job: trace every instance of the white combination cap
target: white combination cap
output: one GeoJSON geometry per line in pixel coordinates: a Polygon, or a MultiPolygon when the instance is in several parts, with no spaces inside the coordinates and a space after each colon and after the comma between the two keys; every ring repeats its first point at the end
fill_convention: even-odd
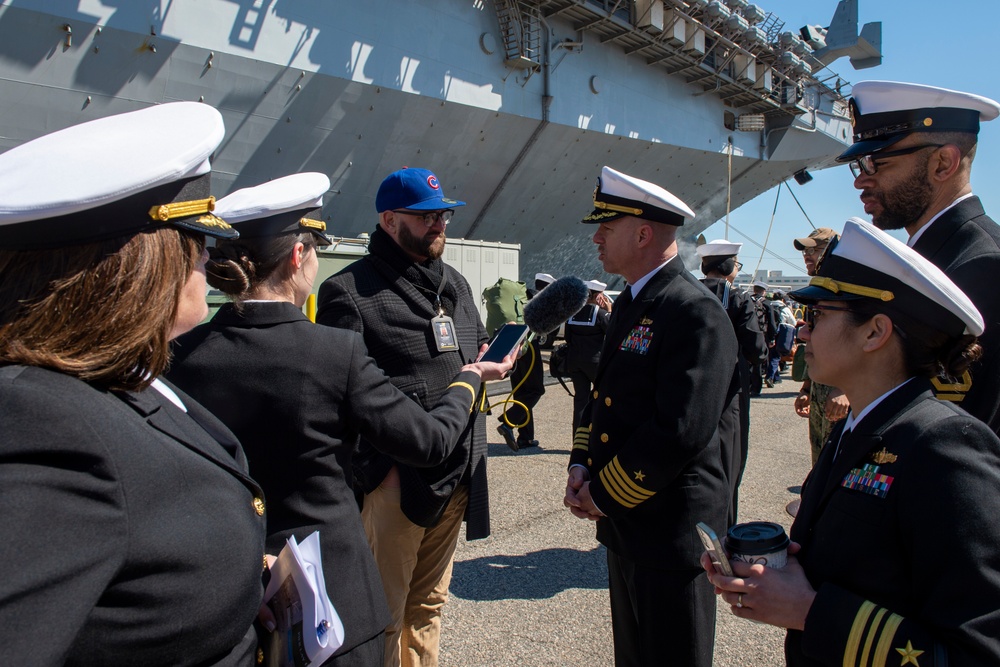
{"type": "Polygon", "coordinates": [[[607,284],[603,282],[594,279],[583,282],[589,290],[596,292],[603,292],[607,288],[607,284]]]}
{"type": "Polygon", "coordinates": [[[680,199],[660,186],[625,174],[604,165],[593,196],[595,210],[583,219],[583,223],[601,223],[616,220],[626,216],[632,216],[651,221],[677,226],[683,225],[685,220],[695,218],[695,213],[680,199]]]}
{"type": "Polygon", "coordinates": [[[761,280],[757,280],[753,282],[753,287],[761,288],[762,289],[767,290],[769,285],[765,282],[761,280]]]}
{"type": "Polygon", "coordinates": [[[540,281],[545,282],[550,284],[555,282],[555,278],[551,274],[545,273],[536,273],[535,278],[536,281],[540,281]]]}
{"type": "Polygon", "coordinates": [[[861,155],[871,154],[884,149],[914,132],[956,132],[979,133],[980,121],[990,121],[1000,116],[1000,103],[979,95],[919,84],[888,81],[864,81],[853,85],[850,107],[854,132],[854,144],[838,157],[838,161],[847,162],[861,155]]]}
{"type": "Polygon", "coordinates": [[[742,247],[743,243],[731,242],[725,239],[718,239],[702,244],[696,248],[696,252],[699,257],[717,257],[731,257],[739,254],[742,247]]]}
{"type": "Polygon", "coordinates": [[[222,141],[225,131],[221,114],[209,105],[192,102],[173,102],[82,123],[27,142],[0,155],[0,247],[15,249],[37,249],[97,241],[143,232],[169,225],[221,238],[234,238],[239,235],[232,227],[212,213],[215,201],[210,195],[210,156],[222,141]]]}
{"type": "Polygon", "coordinates": [[[326,223],[319,218],[323,202],[323,195],[330,189],[330,180],[325,174],[314,172],[305,172],[276,179],[260,185],[236,191],[217,201],[215,212],[237,228],[242,238],[253,238],[273,236],[289,233],[311,232],[319,238],[323,245],[329,245],[333,242],[326,234],[326,223]]]}
{"type": "Polygon", "coordinates": [[[969,298],[938,267],[906,245],[868,222],[850,217],[839,240],[832,242],[809,285],[790,294],[801,303],[811,304],[821,300],[847,300],[874,299],[952,337],[968,333],[979,337],[984,331],[984,320],[969,298]]]}

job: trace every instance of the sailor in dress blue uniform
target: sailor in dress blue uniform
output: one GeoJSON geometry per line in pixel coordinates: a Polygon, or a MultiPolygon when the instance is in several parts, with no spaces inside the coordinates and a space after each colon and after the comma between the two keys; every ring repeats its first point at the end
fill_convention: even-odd
{"type": "Polygon", "coordinates": [[[803,487],[801,507],[792,526],[789,564],[782,570],[733,562],[736,578],[723,577],[703,558],[703,565],[735,615],[787,628],[786,658],[789,665],[828,665],[950,667],[1000,664],[1000,524],[1000,439],[984,424],[955,405],[934,398],[930,379],[940,370],[959,375],[976,352],[975,337],[983,332],[983,319],[968,297],[925,258],[870,224],[852,218],[839,241],[828,250],[810,285],[791,294],[807,306],[809,371],[818,381],[843,388],[850,401],[851,414],[837,425],[803,487]]]}
{"type": "Polygon", "coordinates": [[[224,137],[223,117],[209,105],[180,101],[93,121],[36,139],[0,155],[0,536],[0,559],[8,567],[0,582],[0,643],[5,665],[252,665],[257,659],[253,625],[260,603],[266,509],[261,488],[249,477],[244,453],[233,434],[195,401],[158,377],[169,361],[168,341],[206,317],[204,236],[235,237],[237,232],[212,213],[214,199],[209,196],[210,156],[224,137]]]}
{"type": "Polygon", "coordinates": [[[721,455],[718,427],[737,362],[737,345],[732,326],[719,301],[687,270],[677,253],[676,228],[695,215],[682,201],[659,186],[605,167],[594,195],[595,210],[583,221],[599,225],[593,237],[606,272],[623,275],[631,284],[613,308],[589,408],[585,409],[575,436],[565,500],[576,517],[596,519],[598,540],[607,547],[616,665],[651,665],[670,663],[709,667],[712,662],[716,611],[713,593],[698,564],[701,548],[694,527],[700,520],[723,530],[730,506],[729,470],[721,455]]]}

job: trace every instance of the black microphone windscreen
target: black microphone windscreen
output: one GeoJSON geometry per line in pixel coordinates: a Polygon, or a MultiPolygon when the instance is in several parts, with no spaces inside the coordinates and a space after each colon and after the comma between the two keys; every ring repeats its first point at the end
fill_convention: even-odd
{"type": "Polygon", "coordinates": [[[524,309],[524,322],[532,332],[541,335],[546,334],[556,329],[580,310],[588,302],[589,290],[582,280],[571,276],[567,276],[556,280],[536,294],[527,304],[524,309]]]}

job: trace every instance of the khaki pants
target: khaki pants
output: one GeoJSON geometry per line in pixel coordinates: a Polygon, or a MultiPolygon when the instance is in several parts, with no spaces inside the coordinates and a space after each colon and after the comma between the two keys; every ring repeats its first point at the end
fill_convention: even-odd
{"type": "Polygon", "coordinates": [[[432,528],[423,528],[410,522],[401,511],[399,489],[380,486],[364,498],[363,523],[382,578],[385,594],[392,618],[390,626],[386,628],[385,667],[437,667],[438,661],[442,608],[447,600],[454,554],[462,521],[468,501],[468,487],[458,486],[439,523],[432,528]]]}

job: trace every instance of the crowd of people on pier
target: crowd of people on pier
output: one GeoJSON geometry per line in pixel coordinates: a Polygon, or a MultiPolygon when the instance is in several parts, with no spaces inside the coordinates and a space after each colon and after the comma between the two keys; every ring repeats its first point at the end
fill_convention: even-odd
{"type": "MultiPolygon", "coordinates": [[[[329,596],[344,626],[328,664],[343,667],[437,666],[454,557],[464,522],[467,541],[491,535],[486,440],[492,429],[515,451],[537,446],[531,412],[544,390],[537,340],[496,361],[480,360],[491,341],[468,281],[443,260],[448,222],[464,207],[428,168],[399,168],[378,184],[368,254],[319,285],[315,323],[302,312],[318,275],[317,249],[331,242],[320,212],[331,183],[324,173],[297,173],[213,198],[210,160],[226,133],[221,113],[205,103],[172,102],[69,127],[0,153],[0,531],[7,574],[0,584],[0,646],[9,664],[285,665],[270,648],[277,613],[262,599],[276,557],[288,541],[318,533],[329,596]],[[488,424],[485,383],[509,377],[520,400],[488,424]],[[230,299],[206,322],[208,284],[230,299]]],[[[586,304],[566,322],[573,433],[563,500],[568,520],[592,521],[605,553],[616,666],[712,665],[718,600],[739,617],[784,628],[787,665],[1000,665],[1000,304],[988,279],[1000,265],[1000,229],[973,193],[970,180],[980,123],[1000,116],[1000,103],[978,95],[907,83],[871,81],[855,84],[850,102],[854,140],[838,160],[849,165],[870,222],[856,219],[791,240],[806,264],[810,284],[786,295],[800,306],[798,317],[762,284],[747,293],[735,286],[741,245],[721,238],[698,246],[699,267],[685,265],[678,251],[683,226],[697,216],[679,192],[608,166],[601,168],[580,236],[589,234],[605,273],[623,277],[628,287],[612,302],[599,279],[585,282],[586,304]],[[793,409],[808,420],[813,469],[804,483],[784,567],[733,561],[729,573],[714,563],[694,529],[701,521],[723,533],[739,521],[739,488],[749,452],[750,397],[778,381],[798,339],[800,389],[793,409]],[[906,230],[906,244],[884,230],[906,230]]],[[[538,293],[559,281],[539,273],[538,293]]]]}

